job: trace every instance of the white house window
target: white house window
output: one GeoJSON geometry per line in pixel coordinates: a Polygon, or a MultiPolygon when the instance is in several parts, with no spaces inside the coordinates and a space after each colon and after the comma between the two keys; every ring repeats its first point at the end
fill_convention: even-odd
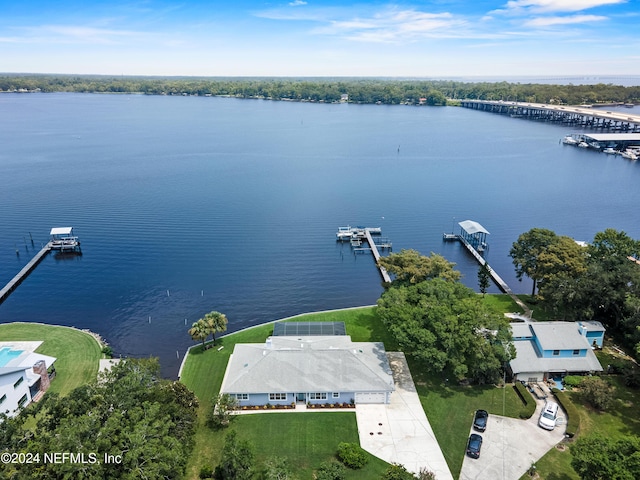
{"type": "Polygon", "coordinates": [[[580,354],[580,350],[578,349],[574,349],[573,351],[573,355],[576,356],[578,356],[580,354]]]}
{"type": "Polygon", "coordinates": [[[287,398],[287,394],[285,393],[270,393],[269,396],[269,400],[272,401],[279,401],[286,400],[287,398]]]}
{"type": "Polygon", "coordinates": [[[245,393],[235,394],[237,400],[241,401],[242,400],[248,400],[249,398],[249,394],[245,393]]]}
{"type": "Polygon", "coordinates": [[[560,350],[553,350],[553,354],[554,356],[558,356],[560,352],[558,351],[560,350]]]}
{"type": "Polygon", "coordinates": [[[311,400],[326,400],[327,398],[327,393],[323,392],[313,392],[309,394],[310,401],[311,400]]]}
{"type": "Polygon", "coordinates": [[[18,387],[23,381],[24,379],[25,378],[21,376],[14,384],[14,389],[18,387]]]}
{"type": "Polygon", "coordinates": [[[18,402],[18,406],[21,407],[27,402],[27,396],[26,394],[22,396],[18,402]]]}
{"type": "Polygon", "coordinates": [[[6,394],[4,394],[0,399],[0,404],[4,403],[4,402],[6,399],[6,394]]]}
{"type": "Polygon", "coordinates": [[[334,398],[335,399],[340,397],[340,393],[338,392],[333,392],[332,394],[332,398],[334,398]]]}

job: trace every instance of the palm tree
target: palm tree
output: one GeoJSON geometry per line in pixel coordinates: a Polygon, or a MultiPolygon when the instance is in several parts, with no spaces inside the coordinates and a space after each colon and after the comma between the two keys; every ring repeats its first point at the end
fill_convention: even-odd
{"type": "Polygon", "coordinates": [[[227,327],[228,321],[227,317],[223,314],[217,311],[213,311],[206,314],[202,320],[205,322],[208,328],[208,333],[213,336],[213,343],[215,346],[215,336],[216,332],[222,332],[226,331],[227,327]]]}
{"type": "Polygon", "coordinates": [[[194,322],[188,332],[190,336],[191,336],[193,340],[202,340],[203,350],[205,346],[205,341],[208,336],[211,332],[209,327],[203,319],[200,319],[196,322],[194,322]]]}

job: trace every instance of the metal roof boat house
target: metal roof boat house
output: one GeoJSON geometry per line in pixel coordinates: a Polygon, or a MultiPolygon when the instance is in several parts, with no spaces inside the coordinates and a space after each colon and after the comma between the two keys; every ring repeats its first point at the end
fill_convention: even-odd
{"type": "Polygon", "coordinates": [[[352,342],[349,335],[297,335],[275,336],[269,337],[264,344],[236,344],[224,376],[221,392],[229,394],[236,398],[240,407],[271,405],[290,405],[295,403],[318,404],[389,403],[391,394],[395,388],[391,370],[383,344],[379,342],[352,342]]]}
{"type": "Polygon", "coordinates": [[[51,250],[70,251],[79,250],[80,246],[80,242],[77,236],[74,236],[73,227],[56,227],[51,229],[50,234],[51,239],[49,243],[51,250]]]}
{"type": "Polygon", "coordinates": [[[470,220],[466,220],[458,224],[461,228],[460,233],[460,237],[465,240],[478,251],[481,252],[487,248],[487,236],[489,233],[482,225],[477,222],[470,220]]]}

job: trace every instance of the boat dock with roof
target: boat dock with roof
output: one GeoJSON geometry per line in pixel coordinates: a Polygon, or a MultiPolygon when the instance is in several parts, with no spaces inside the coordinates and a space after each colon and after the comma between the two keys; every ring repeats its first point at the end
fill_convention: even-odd
{"type": "Polygon", "coordinates": [[[372,253],[384,282],[390,283],[391,279],[386,269],[379,264],[380,256],[379,250],[387,249],[391,250],[392,244],[389,239],[379,236],[382,232],[380,227],[355,227],[347,226],[345,227],[339,227],[336,236],[337,241],[344,242],[349,241],[354,254],[368,252],[372,253]],[[366,248],[362,246],[365,241],[367,245],[366,248]]]}
{"type": "Polygon", "coordinates": [[[33,270],[51,250],[58,250],[62,252],[79,251],[80,243],[77,236],[73,236],[73,227],[62,227],[60,228],[52,228],[50,234],[52,239],[40,249],[35,255],[0,291],[0,302],[1,304],[33,270]]]}
{"type": "Polygon", "coordinates": [[[488,248],[487,237],[490,233],[479,223],[471,220],[467,220],[459,223],[460,229],[460,234],[450,233],[443,234],[443,240],[447,241],[454,240],[459,240],[474,257],[480,265],[487,265],[489,271],[493,281],[503,292],[511,295],[513,293],[506,283],[490,266],[482,256],[482,253],[488,248]]]}

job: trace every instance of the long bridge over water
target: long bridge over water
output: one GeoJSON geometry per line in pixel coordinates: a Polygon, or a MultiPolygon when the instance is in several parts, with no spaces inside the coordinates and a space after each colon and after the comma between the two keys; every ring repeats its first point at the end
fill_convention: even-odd
{"type": "Polygon", "coordinates": [[[602,109],[594,109],[589,106],[556,105],[535,103],[479,100],[460,100],[463,107],[511,116],[512,117],[560,123],[571,126],[576,126],[600,129],[616,132],[631,133],[640,133],[640,116],[624,112],[602,109]]]}

